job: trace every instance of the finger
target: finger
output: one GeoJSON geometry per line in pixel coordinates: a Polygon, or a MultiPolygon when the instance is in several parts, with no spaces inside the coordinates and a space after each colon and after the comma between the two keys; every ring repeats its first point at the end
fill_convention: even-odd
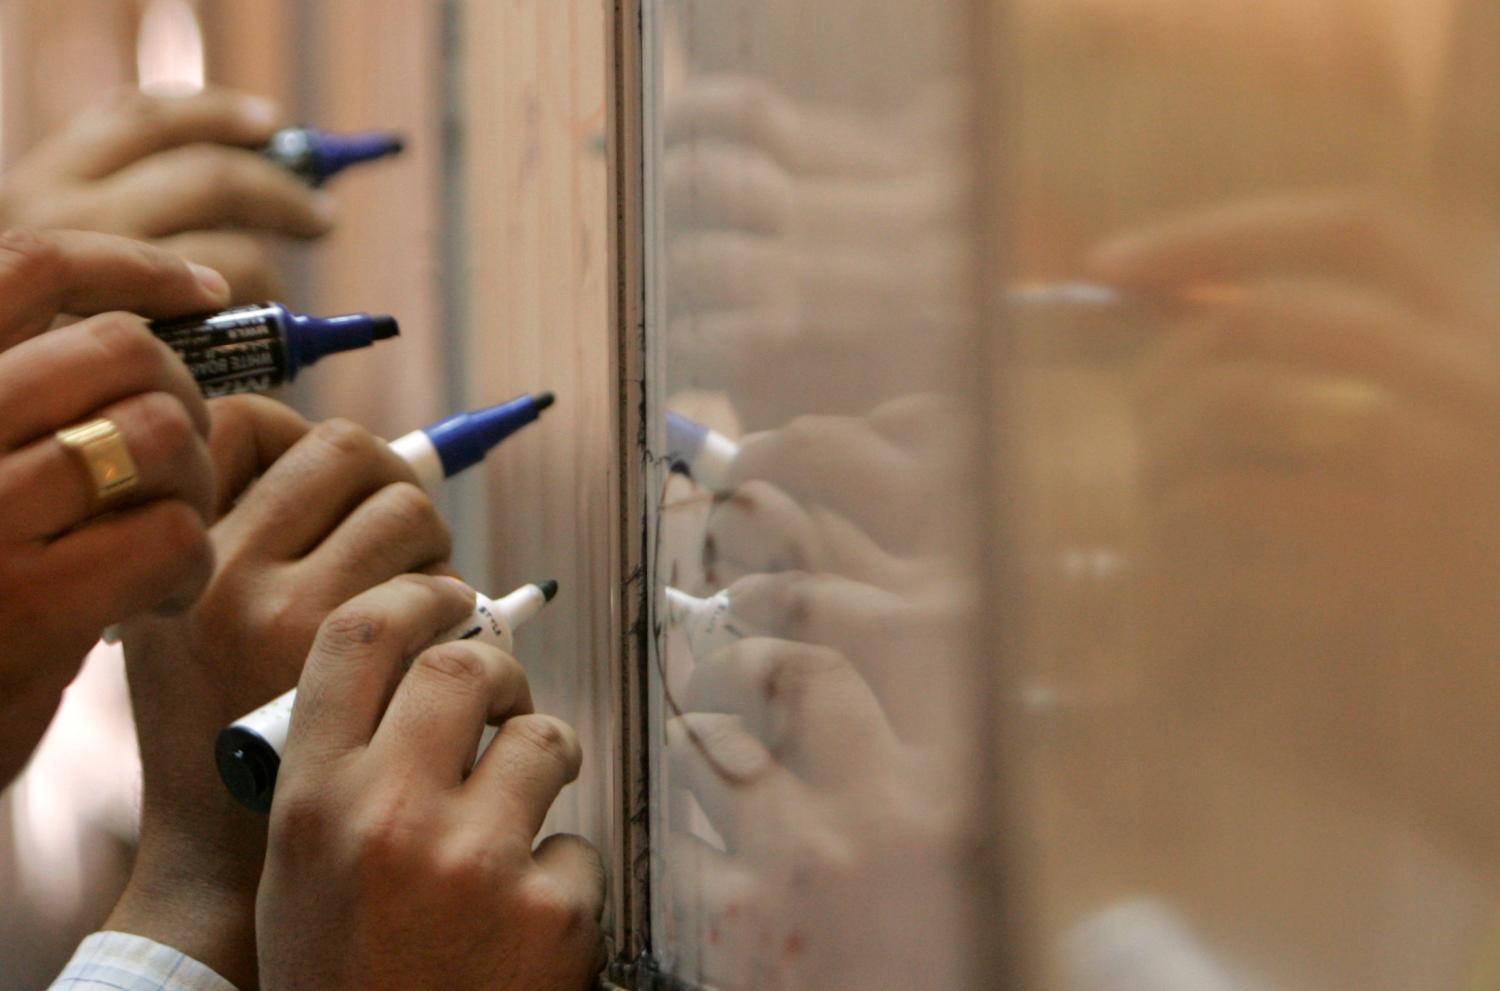
{"type": "Polygon", "coordinates": [[[222,231],[195,231],[158,239],[154,243],[195,263],[206,266],[221,274],[229,284],[232,304],[243,305],[262,301],[285,299],[287,294],[286,284],[262,237],[253,234],[222,231]]]}
{"type": "Polygon", "coordinates": [[[533,858],[554,895],[547,902],[557,908],[562,919],[564,937],[576,944],[564,948],[573,959],[589,959],[585,954],[591,954],[594,964],[589,973],[598,973],[607,958],[600,924],[603,918],[606,890],[606,874],[602,859],[598,851],[582,837],[569,834],[555,834],[542,841],[533,853],[533,858]],[[578,921],[592,920],[593,926],[579,926],[578,921]]]}
{"type": "Polygon", "coordinates": [[[76,603],[75,618],[85,629],[98,630],[146,612],[180,611],[196,600],[212,574],[213,555],[204,520],[194,508],[179,500],[161,500],[104,517],[51,543],[43,555],[45,573],[55,585],[60,600],[76,603]]]}
{"type": "Polygon", "coordinates": [[[540,829],[549,809],[563,787],[577,778],[582,762],[582,752],[576,732],[566,723],[554,717],[540,714],[526,714],[507,719],[475,767],[465,788],[488,808],[502,810],[505,826],[529,841],[540,829]]]}
{"type": "Polygon", "coordinates": [[[768,482],[752,480],[736,488],[731,494],[714,502],[709,514],[703,546],[703,564],[705,580],[710,585],[721,587],[749,574],[821,570],[822,553],[817,531],[807,511],[783,491],[768,482]]]}
{"type": "Polygon", "coordinates": [[[1474,343],[1434,332],[1430,323],[1414,317],[1380,297],[1325,284],[1279,282],[1254,290],[1240,304],[1185,323],[1165,341],[1143,366],[1135,396],[1147,407],[1187,386],[1193,378],[1212,368],[1242,362],[1366,380],[1451,411],[1458,418],[1478,423],[1488,419],[1497,407],[1495,377],[1487,364],[1475,361],[1474,343]]]}
{"type": "Polygon", "coordinates": [[[778,430],[745,436],[728,475],[731,486],[754,478],[772,482],[799,502],[823,505],[858,522],[882,545],[896,551],[920,545],[927,531],[922,521],[928,518],[927,486],[923,484],[923,465],[855,417],[802,416],[778,430]],[[874,505],[868,497],[872,491],[882,495],[874,505]]]}
{"type": "Polygon", "coordinates": [[[1148,489],[1154,494],[1185,479],[1220,473],[1306,473],[1368,484],[1400,484],[1435,479],[1430,473],[1446,465],[1478,466],[1489,447],[1484,430],[1440,415],[1361,377],[1311,373],[1248,361],[1211,366],[1159,404],[1143,421],[1148,489]]]}
{"type": "Polygon", "coordinates": [[[738,581],[728,588],[734,614],[753,629],[783,639],[830,647],[858,663],[862,670],[879,669],[883,663],[905,656],[920,656],[931,649],[923,644],[923,637],[939,638],[953,619],[901,595],[833,575],[787,572],[773,575],[752,575],[738,581]]]}
{"type": "Polygon", "coordinates": [[[463,782],[472,764],[486,723],[532,713],[532,701],[526,675],[516,660],[497,648],[473,641],[455,641],[429,646],[419,654],[397,688],[370,745],[369,753],[386,774],[403,777],[419,788],[452,788],[463,782]]]}
{"type": "Polygon", "coordinates": [[[671,289],[673,314],[685,310],[730,310],[747,307],[783,305],[790,306],[798,289],[782,243],[774,237],[728,230],[708,230],[678,234],[668,243],[666,280],[671,289]]]}
{"type": "Polygon", "coordinates": [[[160,248],[116,236],[89,232],[12,230],[0,234],[0,351],[47,330],[59,314],[90,315],[111,310],[128,310],[151,318],[218,309],[229,302],[229,287],[218,273],[192,264],[160,248]]]}
{"type": "Polygon", "coordinates": [[[159,237],[191,231],[229,228],[272,232],[298,238],[316,238],[331,229],[336,203],[328,194],[312,189],[284,169],[253,151],[202,144],[167,150],[127,167],[103,182],[93,192],[111,228],[143,237],[159,237]]]}
{"type": "Polygon", "coordinates": [[[866,683],[844,658],[832,650],[766,638],[749,638],[726,647],[695,667],[687,689],[687,707],[694,712],[715,712],[738,716],[744,729],[757,737],[777,763],[815,782],[844,780],[893,753],[898,744],[880,705],[866,683]]]}
{"type": "Polygon", "coordinates": [[[459,582],[427,576],[403,575],[363,593],[333,611],[319,629],[302,674],[288,742],[288,762],[296,750],[324,751],[353,750],[368,744],[409,659],[471,614],[475,604],[474,593],[459,582]]]}
{"type": "Polygon", "coordinates": [[[312,429],[264,472],[260,483],[251,487],[220,525],[223,539],[240,546],[253,546],[268,559],[292,559],[302,557],[323,541],[358,506],[372,494],[395,481],[415,482],[412,471],[385,443],[347,420],[329,420],[312,429]]]}
{"type": "Polygon", "coordinates": [[[734,851],[757,843],[767,832],[766,820],[778,810],[796,807],[804,792],[789,772],[780,766],[757,738],[745,730],[736,716],[716,713],[689,713],[671,720],[667,726],[669,769],[673,784],[687,788],[698,801],[709,821],[734,851]]]}
{"type": "Polygon", "coordinates": [[[785,171],[761,151],[728,142],[705,140],[674,147],[665,154],[662,169],[662,193],[665,213],[672,230],[684,231],[690,228],[725,228],[763,234],[786,232],[792,220],[793,186],[785,171]]]}
{"type": "MultiPolygon", "coordinates": [[[[137,468],[138,483],[120,506],[140,505],[160,499],[179,499],[193,508],[207,523],[212,521],[215,481],[206,445],[180,402],[170,394],[155,392],[138,395],[95,412],[116,426],[137,468]]],[[[47,437],[20,450],[0,462],[0,517],[6,530],[25,540],[49,538],[71,529],[95,515],[93,478],[78,460],[56,437],[47,437]]]]}
{"type": "Polygon", "coordinates": [[[350,585],[350,593],[370,587],[398,574],[422,571],[449,558],[452,548],[451,533],[427,493],[410,483],[393,483],[380,490],[355,509],[306,559],[307,566],[319,573],[337,577],[337,581],[350,585]]]}
{"type": "Polygon", "coordinates": [[[117,99],[77,118],[70,126],[35,150],[32,161],[38,172],[95,180],[155,153],[193,143],[212,143],[245,147],[265,145],[280,124],[281,112],[274,103],[263,98],[224,90],[210,90],[187,96],[148,95],[133,87],[122,92],[117,99]]]}
{"type": "Polygon", "coordinates": [[[869,425],[889,441],[905,450],[918,453],[952,443],[964,424],[961,410],[950,395],[928,392],[899,397],[885,403],[873,410],[868,418],[869,425]]]}
{"type": "Polygon", "coordinates": [[[543,840],[533,853],[534,862],[558,889],[563,904],[578,907],[580,913],[599,922],[603,916],[606,887],[606,872],[599,851],[583,837],[570,834],[554,834],[543,840]]]}
{"type": "Polygon", "coordinates": [[[1090,258],[1090,270],[1103,280],[1131,285],[1162,286],[1208,281],[1245,281],[1281,276],[1357,281],[1369,287],[1411,296],[1420,303],[1450,309],[1454,298],[1464,295],[1430,234],[1394,210],[1367,196],[1314,194],[1264,199],[1234,205],[1172,221],[1115,240],[1097,248],[1090,258]]]}
{"type": "Polygon", "coordinates": [[[254,480],[265,471],[313,428],[312,424],[286,405],[262,396],[237,395],[211,400],[208,404],[211,417],[209,449],[214,465],[218,498],[213,518],[217,519],[228,512],[254,480]]]}
{"type": "Polygon", "coordinates": [[[184,364],[135,317],[125,314],[104,314],[26,341],[0,354],[0,449],[13,449],[94,416],[99,409],[137,394],[163,392],[175,398],[191,418],[195,431],[206,437],[209,431],[209,416],[201,392],[184,364]]]}

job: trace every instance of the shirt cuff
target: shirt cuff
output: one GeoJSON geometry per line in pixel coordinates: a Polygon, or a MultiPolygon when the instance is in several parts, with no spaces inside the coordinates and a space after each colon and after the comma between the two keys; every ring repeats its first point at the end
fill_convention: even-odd
{"type": "Polygon", "coordinates": [[[72,959],[51,987],[50,991],[236,991],[235,987],[209,968],[178,951],[140,936],[115,932],[100,932],[87,937],[80,945],[72,959]]]}

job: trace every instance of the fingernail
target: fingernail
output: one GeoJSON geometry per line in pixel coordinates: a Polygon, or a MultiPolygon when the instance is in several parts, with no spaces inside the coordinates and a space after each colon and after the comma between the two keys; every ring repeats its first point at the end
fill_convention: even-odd
{"type": "Polygon", "coordinates": [[[214,269],[194,263],[189,263],[189,267],[201,287],[209,293],[214,296],[226,299],[230,296],[230,288],[224,276],[214,269]]]}
{"type": "Polygon", "coordinates": [[[277,126],[282,116],[279,105],[273,101],[264,97],[252,96],[244,99],[241,104],[241,111],[245,120],[254,127],[265,129],[271,129],[277,126]]]}

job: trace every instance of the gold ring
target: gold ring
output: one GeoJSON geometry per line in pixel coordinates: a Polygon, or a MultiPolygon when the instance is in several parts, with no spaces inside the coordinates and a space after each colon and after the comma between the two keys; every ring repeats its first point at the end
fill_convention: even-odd
{"type": "Polygon", "coordinates": [[[138,470],[124,439],[116,425],[108,419],[100,418],[56,432],[55,437],[82,465],[92,485],[91,503],[94,512],[102,512],[121,504],[137,486],[139,481],[138,470]]]}

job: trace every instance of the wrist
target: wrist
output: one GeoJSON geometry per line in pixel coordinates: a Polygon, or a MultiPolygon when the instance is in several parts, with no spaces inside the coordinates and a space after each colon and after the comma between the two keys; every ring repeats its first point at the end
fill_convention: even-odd
{"type": "Polygon", "coordinates": [[[248,872],[232,860],[179,846],[157,850],[145,837],[129,882],[103,928],[145,937],[181,952],[214,971],[242,991],[252,991],[258,987],[254,925],[258,871],[248,872]]]}

